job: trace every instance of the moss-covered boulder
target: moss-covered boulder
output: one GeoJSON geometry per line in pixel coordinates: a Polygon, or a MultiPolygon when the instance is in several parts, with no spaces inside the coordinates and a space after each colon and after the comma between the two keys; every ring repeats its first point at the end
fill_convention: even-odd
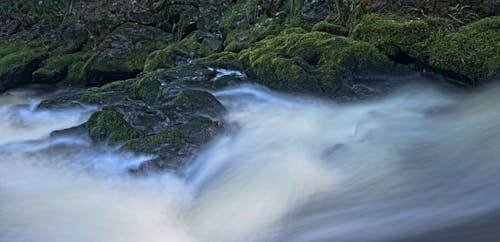
{"type": "Polygon", "coordinates": [[[217,39],[217,36],[206,32],[196,31],[187,36],[183,39],[168,46],[160,50],[153,52],[147,59],[144,65],[144,71],[151,71],[163,68],[169,68],[189,63],[196,58],[208,56],[222,50],[222,41],[217,39]]]}
{"type": "Polygon", "coordinates": [[[131,150],[138,153],[149,154],[158,154],[158,157],[143,163],[136,169],[132,171],[137,173],[162,170],[174,170],[178,171],[195,158],[195,156],[202,146],[222,130],[223,126],[221,122],[218,122],[208,118],[198,116],[192,118],[188,121],[184,123],[170,127],[166,131],[153,135],[131,140],[124,144],[124,149],[131,150]]]}
{"type": "Polygon", "coordinates": [[[279,34],[285,27],[284,23],[285,19],[282,15],[278,15],[274,17],[263,18],[254,24],[249,26],[243,26],[239,28],[227,30],[227,36],[225,40],[225,51],[236,52],[236,53],[251,46],[252,44],[269,36],[279,34]]]}
{"type": "Polygon", "coordinates": [[[436,36],[446,34],[452,30],[452,25],[450,21],[442,18],[432,17],[428,17],[420,19],[414,19],[393,15],[368,14],[363,17],[359,23],[354,27],[351,37],[357,40],[368,42],[373,44],[391,58],[401,63],[405,63],[415,62],[426,63],[429,54],[426,48],[436,36]]]}
{"type": "Polygon", "coordinates": [[[209,93],[205,91],[192,89],[184,89],[169,102],[168,105],[164,105],[162,108],[163,112],[169,116],[177,120],[181,120],[186,121],[186,113],[191,114],[187,117],[194,116],[202,116],[215,118],[219,118],[225,112],[225,108],[222,105],[214,96],[209,93]]]}
{"type": "Polygon", "coordinates": [[[259,42],[252,48],[240,52],[240,58],[247,68],[247,73],[251,76],[255,77],[258,82],[275,89],[301,92],[318,93],[333,96],[340,89],[348,87],[351,82],[366,73],[381,73],[392,69],[395,65],[373,45],[343,37],[337,36],[322,32],[311,32],[307,33],[298,33],[282,34],[276,37],[263,40],[259,42]]]}
{"type": "Polygon", "coordinates": [[[106,140],[112,142],[117,142],[124,141],[140,137],[139,136],[139,133],[129,124],[125,121],[123,117],[119,112],[112,110],[105,110],[107,109],[93,113],[92,115],[85,125],[86,130],[87,129],[89,137],[95,141],[102,141],[106,140]]]}
{"type": "Polygon", "coordinates": [[[429,49],[430,56],[429,65],[436,69],[473,84],[489,79],[500,73],[500,16],[496,16],[483,19],[470,24],[461,28],[458,32],[450,34],[436,41],[429,49]]]}
{"type": "Polygon", "coordinates": [[[68,78],[72,81],[76,81],[80,78],[80,81],[84,81],[85,76],[79,77],[77,73],[83,71],[78,69],[77,65],[80,65],[85,62],[91,55],[87,52],[76,52],[78,53],[53,55],[41,62],[39,69],[32,73],[33,83],[47,83],[51,84],[56,83],[68,78]]]}
{"type": "Polygon", "coordinates": [[[163,48],[172,41],[172,35],[157,28],[131,23],[126,23],[118,27],[103,40],[99,46],[96,54],[92,56],[85,68],[88,76],[88,85],[95,86],[99,86],[117,80],[130,78],[135,76],[143,70],[145,60],[149,54],[155,50],[163,48]]]}
{"type": "Polygon", "coordinates": [[[339,24],[335,23],[334,19],[330,17],[313,25],[312,29],[310,30],[315,31],[317,31],[329,33],[333,35],[346,36],[349,34],[349,30],[345,27],[339,24]]]}
{"type": "Polygon", "coordinates": [[[7,43],[3,44],[0,44],[0,93],[10,88],[31,83],[32,73],[39,67],[40,63],[45,57],[46,51],[40,48],[32,47],[26,43],[7,43]]]}

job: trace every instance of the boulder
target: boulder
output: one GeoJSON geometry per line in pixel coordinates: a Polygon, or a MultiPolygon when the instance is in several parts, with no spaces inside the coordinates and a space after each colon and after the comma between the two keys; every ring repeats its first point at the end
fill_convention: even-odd
{"type": "Polygon", "coordinates": [[[172,41],[172,35],[157,28],[131,23],[125,23],[117,28],[107,36],[98,47],[97,53],[93,55],[85,67],[87,73],[88,85],[93,86],[99,86],[114,81],[134,77],[143,70],[144,63],[148,55],[155,50],[162,48],[172,41]]]}
{"type": "Polygon", "coordinates": [[[30,46],[26,43],[8,43],[4,44],[0,44],[0,93],[10,88],[28,84],[32,82],[32,74],[39,66],[41,62],[45,57],[46,51],[40,48],[30,46]]]}
{"type": "Polygon", "coordinates": [[[273,38],[268,38],[259,42],[255,46],[240,53],[240,59],[245,66],[247,74],[258,82],[272,88],[287,91],[325,95],[336,98],[343,89],[352,89],[357,80],[365,80],[368,76],[394,71],[396,65],[373,45],[368,43],[355,40],[322,32],[297,33],[292,31],[291,33],[285,32],[273,38]]]}
{"type": "Polygon", "coordinates": [[[351,37],[354,39],[371,43],[392,59],[398,62],[406,64],[412,62],[426,63],[429,54],[426,47],[437,37],[453,31],[452,23],[448,20],[442,18],[434,17],[416,18],[416,19],[394,15],[389,15],[369,14],[364,16],[358,24],[354,27],[351,37]]]}
{"type": "Polygon", "coordinates": [[[500,16],[485,18],[465,26],[455,33],[449,34],[437,40],[430,46],[429,51],[430,55],[429,64],[432,68],[462,80],[470,84],[474,85],[485,81],[491,79],[500,73],[500,16]]]}

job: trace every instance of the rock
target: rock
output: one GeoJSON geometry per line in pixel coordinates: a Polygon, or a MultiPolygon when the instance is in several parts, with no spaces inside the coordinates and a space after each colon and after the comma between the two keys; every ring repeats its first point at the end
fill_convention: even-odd
{"type": "Polygon", "coordinates": [[[349,32],[348,29],[343,26],[333,23],[330,22],[325,20],[326,21],[321,21],[312,26],[312,31],[316,31],[325,32],[333,35],[346,36],[350,33],[349,32]]]}
{"type": "Polygon", "coordinates": [[[157,28],[131,23],[125,23],[117,28],[105,38],[99,46],[96,54],[90,60],[85,69],[88,79],[88,85],[93,86],[99,86],[114,81],[134,77],[143,70],[145,60],[148,55],[155,50],[160,49],[168,44],[172,39],[171,35],[157,28]]]}
{"type": "Polygon", "coordinates": [[[87,130],[89,137],[94,141],[100,141],[119,142],[137,138],[140,136],[139,132],[132,128],[131,125],[126,122],[123,117],[120,113],[114,110],[109,110],[106,109],[93,113],[89,120],[86,122],[85,127],[87,130]]]}
{"type": "MultiPolygon", "coordinates": [[[[95,112],[83,126],[91,139],[96,142],[107,142],[115,144],[124,144],[123,149],[144,154],[154,155],[155,158],[143,164],[136,172],[158,171],[164,169],[180,169],[189,162],[206,142],[222,131],[224,126],[222,118],[226,110],[222,105],[212,94],[203,90],[189,88],[192,86],[201,87],[197,85],[186,84],[193,80],[183,80],[183,77],[177,76],[176,82],[165,82],[162,75],[176,75],[171,68],[170,70],[159,70],[134,79],[113,82],[100,87],[94,87],[81,91],[67,94],[44,101],[39,105],[39,109],[48,108],[66,108],[70,105],[97,104],[101,106],[102,110],[95,112]]],[[[218,75],[216,71],[211,71],[201,65],[189,64],[177,68],[202,68],[214,76],[218,75]]],[[[193,74],[192,70],[184,72],[185,76],[193,74]]],[[[206,81],[210,81],[210,77],[206,77],[206,81]]],[[[199,80],[194,83],[203,83],[199,80]]]]}
{"type": "Polygon", "coordinates": [[[124,144],[123,148],[140,153],[153,154],[159,154],[159,157],[143,163],[136,169],[131,172],[140,173],[163,170],[168,170],[181,171],[189,161],[193,161],[199,149],[223,129],[222,123],[203,117],[198,116],[191,119],[184,123],[177,125],[171,127],[164,132],[154,135],[128,141],[124,144]]]}
{"type": "Polygon", "coordinates": [[[448,20],[440,18],[434,17],[415,19],[393,15],[388,15],[370,14],[364,16],[359,23],[354,28],[351,35],[354,39],[368,42],[373,44],[392,59],[400,63],[406,63],[417,62],[425,64],[428,58],[428,54],[427,47],[435,36],[451,32],[453,30],[452,23],[448,20]]]}
{"type": "Polygon", "coordinates": [[[31,47],[26,43],[8,43],[0,45],[0,92],[4,91],[10,88],[28,84],[32,82],[31,78],[33,72],[37,69],[41,62],[45,57],[46,51],[40,48],[31,47]]]}
{"type": "Polygon", "coordinates": [[[396,65],[373,45],[343,37],[336,36],[321,32],[310,32],[308,33],[294,33],[284,34],[258,42],[255,46],[240,53],[240,59],[246,68],[247,74],[251,77],[255,77],[256,81],[274,89],[297,92],[319,94],[334,97],[345,88],[351,88],[354,80],[364,80],[368,73],[377,74],[393,71],[396,65]]]}
{"type": "Polygon", "coordinates": [[[434,42],[429,48],[430,57],[429,62],[430,66],[436,69],[473,85],[483,82],[492,78],[500,73],[500,16],[485,18],[465,26],[461,28],[458,32],[447,35],[434,42]]]}
{"type": "Polygon", "coordinates": [[[323,19],[329,15],[333,14],[334,5],[332,2],[334,1],[324,0],[305,0],[302,5],[301,12],[301,18],[305,20],[313,21],[315,22],[320,20],[323,19]]]}
{"type": "Polygon", "coordinates": [[[217,39],[216,35],[199,31],[195,31],[180,41],[172,44],[163,49],[153,52],[147,59],[144,66],[144,71],[151,71],[162,68],[170,68],[189,63],[195,59],[213,54],[222,50],[222,41],[217,39]]]}
{"type": "Polygon", "coordinates": [[[57,54],[50,57],[41,62],[39,69],[32,73],[33,83],[54,84],[66,79],[75,82],[80,81],[84,81],[85,76],[78,77],[79,73],[83,70],[78,70],[77,65],[82,65],[90,57],[90,53],[84,52],[76,52],[78,53],[66,54],[57,54]]]}

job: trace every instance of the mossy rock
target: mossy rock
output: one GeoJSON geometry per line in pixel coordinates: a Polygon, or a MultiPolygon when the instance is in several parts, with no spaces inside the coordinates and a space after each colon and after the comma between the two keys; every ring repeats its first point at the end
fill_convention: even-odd
{"type": "Polygon", "coordinates": [[[349,30],[345,27],[341,25],[336,24],[325,21],[321,21],[312,26],[312,31],[317,31],[329,33],[333,35],[346,36],[349,34],[349,30]]]}
{"type": "Polygon", "coordinates": [[[222,50],[222,42],[215,37],[215,35],[199,31],[195,31],[187,36],[179,42],[176,42],[160,50],[155,51],[149,55],[144,65],[144,71],[151,71],[163,68],[170,68],[188,63],[197,58],[207,56],[222,50]]]}
{"type": "Polygon", "coordinates": [[[88,76],[88,85],[93,86],[99,86],[117,80],[127,79],[134,77],[143,70],[145,60],[150,53],[154,51],[162,48],[169,44],[172,40],[172,35],[157,28],[131,23],[125,23],[117,28],[105,38],[99,46],[97,52],[89,61],[84,68],[88,76]]]}
{"type": "Polygon", "coordinates": [[[368,43],[353,40],[348,38],[337,36],[322,32],[310,32],[304,34],[300,33],[282,34],[276,37],[263,40],[259,42],[252,48],[240,52],[240,59],[247,68],[247,73],[254,76],[257,81],[272,88],[290,91],[320,93],[332,96],[338,88],[342,88],[343,83],[351,80],[364,73],[378,73],[388,71],[396,65],[391,61],[374,46],[368,43]]]}
{"type": "Polygon", "coordinates": [[[263,18],[254,24],[240,29],[235,29],[229,30],[227,36],[225,40],[225,51],[236,52],[236,53],[251,46],[252,44],[265,38],[270,36],[277,35],[285,28],[284,21],[286,20],[280,16],[275,17],[263,18]]]}
{"type": "Polygon", "coordinates": [[[441,38],[430,47],[430,55],[429,64],[434,68],[458,78],[466,81],[471,84],[475,84],[490,79],[500,73],[500,16],[485,18],[470,24],[463,27],[457,32],[441,38]]]}
{"type": "Polygon", "coordinates": [[[393,15],[368,14],[363,17],[359,23],[354,27],[351,37],[357,40],[369,42],[376,46],[387,55],[398,62],[406,64],[412,62],[426,63],[429,55],[427,47],[436,36],[443,35],[453,30],[452,23],[448,20],[436,17],[429,17],[418,19],[414,19],[393,15]]]}
{"type": "Polygon", "coordinates": [[[134,81],[134,82],[131,86],[132,90],[135,92],[136,96],[145,102],[149,104],[153,104],[157,101],[161,94],[162,85],[164,85],[162,81],[158,78],[159,70],[154,72],[148,73],[134,81]]]}
{"type": "Polygon", "coordinates": [[[46,56],[46,51],[40,48],[32,47],[26,43],[9,43],[0,45],[0,93],[8,89],[22,85],[28,84],[32,82],[32,73],[39,67],[40,63],[46,56]]]}
{"type": "Polygon", "coordinates": [[[232,52],[228,52],[224,51],[225,52],[216,53],[211,55],[207,57],[198,59],[193,62],[195,64],[205,66],[203,67],[218,68],[230,70],[242,70],[243,68],[242,64],[241,63],[238,58],[238,54],[232,52]]]}
{"type": "Polygon", "coordinates": [[[134,96],[131,90],[133,85],[134,79],[130,79],[128,80],[116,81],[99,87],[95,87],[89,88],[83,91],[78,93],[78,100],[82,102],[87,104],[98,105],[105,105],[114,103],[128,99],[134,96]]]}
{"type": "Polygon", "coordinates": [[[208,116],[214,118],[220,117],[225,113],[225,109],[222,105],[213,95],[206,91],[191,89],[184,89],[170,101],[167,105],[163,107],[163,111],[171,117],[176,117],[177,120],[183,120],[186,114],[193,115],[197,115],[208,116]]]}
{"type": "Polygon", "coordinates": [[[124,144],[123,149],[145,154],[157,154],[157,158],[145,162],[133,172],[143,172],[163,170],[178,170],[184,167],[188,162],[192,161],[201,147],[222,130],[223,126],[220,123],[204,117],[194,117],[186,122],[178,125],[172,126],[165,131],[154,135],[142,137],[137,139],[130,140],[124,144]]]}
{"type": "Polygon", "coordinates": [[[68,76],[70,80],[74,81],[79,79],[84,82],[84,76],[78,77],[80,71],[77,66],[78,65],[85,62],[90,57],[90,53],[84,52],[76,52],[78,53],[54,55],[48,58],[41,62],[40,68],[32,74],[34,83],[56,83],[64,79],[68,76]]]}
{"type": "Polygon", "coordinates": [[[138,138],[140,134],[129,124],[124,120],[123,116],[119,112],[112,110],[105,110],[107,109],[93,113],[92,115],[85,125],[89,136],[92,140],[97,141],[122,142],[136,138],[138,138]]]}
{"type": "Polygon", "coordinates": [[[135,80],[131,79],[129,80],[125,80],[113,82],[100,87],[94,87],[88,88],[82,91],[78,91],[62,94],[42,101],[38,107],[40,109],[59,109],[64,108],[79,107],[83,104],[92,105],[108,105],[120,102],[132,98],[135,94],[131,90],[131,86],[135,80]]]}

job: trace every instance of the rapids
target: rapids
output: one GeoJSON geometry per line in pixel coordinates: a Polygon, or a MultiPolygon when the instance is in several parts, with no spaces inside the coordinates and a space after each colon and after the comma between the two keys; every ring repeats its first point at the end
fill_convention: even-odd
{"type": "MultiPolygon", "coordinates": [[[[49,136],[52,131],[73,127],[85,122],[95,107],[85,107],[78,109],[37,111],[35,105],[45,96],[37,96],[30,90],[12,91],[0,97],[0,241],[11,242],[29,241],[72,242],[146,242],[303,241],[407,241],[412,237],[456,226],[497,211],[500,207],[500,102],[499,87],[495,86],[469,93],[451,93],[433,86],[407,86],[387,97],[358,103],[337,103],[329,100],[280,94],[258,86],[244,85],[213,93],[229,110],[226,120],[230,125],[229,130],[208,144],[181,177],[169,173],[142,177],[130,176],[126,170],[149,158],[119,151],[119,147],[95,145],[82,136],[49,136]]],[[[465,241],[477,240],[479,234],[470,231],[465,241]]]]}

